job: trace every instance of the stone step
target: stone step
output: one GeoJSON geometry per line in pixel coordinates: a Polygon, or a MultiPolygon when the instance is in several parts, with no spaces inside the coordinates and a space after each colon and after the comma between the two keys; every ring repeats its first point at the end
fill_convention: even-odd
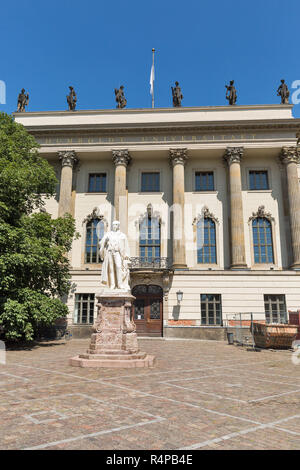
{"type": "Polygon", "coordinates": [[[124,355],[119,355],[113,354],[115,355],[107,354],[87,354],[89,353],[79,355],[79,358],[86,359],[94,361],[95,360],[117,360],[121,361],[130,360],[143,359],[146,357],[146,353],[139,352],[141,353],[136,353],[124,355]]]}
{"type": "Polygon", "coordinates": [[[96,360],[86,359],[81,357],[82,355],[74,357],[69,360],[69,365],[73,366],[86,368],[87,367],[95,368],[99,367],[104,368],[128,368],[149,367],[153,367],[155,358],[155,356],[145,354],[145,356],[143,359],[123,360],[117,360],[114,355],[114,359],[110,359],[100,358],[96,360]]]}
{"type": "MultiPolygon", "coordinates": [[[[98,346],[94,348],[91,345],[90,347],[87,351],[87,354],[106,354],[115,355],[113,354],[120,355],[126,355],[131,354],[129,351],[120,349],[111,349],[105,348],[102,349],[98,346]]],[[[139,352],[138,350],[137,353],[139,352]]]]}

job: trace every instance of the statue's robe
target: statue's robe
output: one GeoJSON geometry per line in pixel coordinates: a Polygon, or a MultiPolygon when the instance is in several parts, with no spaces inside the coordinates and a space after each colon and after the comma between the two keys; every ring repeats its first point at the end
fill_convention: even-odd
{"type": "Polygon", "coordinates": [[[109,263],[114,263],[113,259],[107,255],[110,248],[113,252],[117,252],[120,254],[121,262],[122,278],[124,282],[128,276],[128,269],[126,259],[130,258],[129,257],[129,247],[127,238],[125,234],[119,231],[116,232],[112,231],[106,233],[100,242],[100,248],[99,253],[102,260],[103,260],[101,278],[101,283],[109,287],[111,287],[109,284],[109,270],[115,273],[115,266],[110,266],[109,263]]]}

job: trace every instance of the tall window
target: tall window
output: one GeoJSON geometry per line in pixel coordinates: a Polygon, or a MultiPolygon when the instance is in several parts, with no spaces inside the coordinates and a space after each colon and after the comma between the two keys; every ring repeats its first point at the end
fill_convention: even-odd
{"type": "Polygon", "coordinates": [[[268,174],[268,172],[264,170],[255,170],[249,172],[249,180],[250,190],[265,190],[269,189],[268,174]]]}
{"type": "Polygon", "coordinates": [[[152,261],[156,258],[160,258],[160,222],[158,218],[149,215],[144,218],[140,225],[140,257],[144,261],[152,261]]]}
{"type": "Polygon", "coordinates": [[[94,319],[94,294],[76,294],[75,298],[75,302],[74,323],[77,324],[92,324],[94,319]]]}
{"type": "Polygon", "coordinates": [[[206,217],[199,220],[197,224],[197,263],[208,264],[217,264],[216,251],[216,231],[215,222],[210,218],[206,217]]]}
{"type": "Polygon", "coordinates": [[[211,172],[196,172],[195,175],[195,190],[198,191],[213,191],[214,189],[214,173],[210,171],[211,172]]]}
{"type": "Polygon", "coordinates": [[[287,323],[287,316],[285,299],[285,295],[274,295],[268,294],[264,296],[265,314],[267,323],[287,323]]]}
{"type": "Polygon", "coordinates": [[[253,235],[254,263],[274,263],[273,247],[272,232],[272,227],[271,223],[267,218],[263,217],[258,217],[253,220],[252,225],[253,235]]]}
{"type": "Polygon", "coordinates": [[[106,173],[91,173],[93,174],[89,174],[89,179],[88,192],[105,192],[107,191],[106,187],[107,177],[106,173]]]}
{"type": "Polygon", "coordinates": [[[201,294],[201,325],[222,325],[222,315],[221,294],[201,294]]]}
{"type": "Polygon", "coordinates": [[[159,192],[160,190],[160,173],[156,172],[144,172],[142,173],[141,186],[141,191],[144,192],[159,192]]]}
{"type": "Polygon", "coordinates": [[[104,222],[101,220],[96,218],[88,222],[86,226],[86,236],[85,259],[85,263],[100,263],[99,250],[99,243],[102,238],[104,234],[104,222]]]}

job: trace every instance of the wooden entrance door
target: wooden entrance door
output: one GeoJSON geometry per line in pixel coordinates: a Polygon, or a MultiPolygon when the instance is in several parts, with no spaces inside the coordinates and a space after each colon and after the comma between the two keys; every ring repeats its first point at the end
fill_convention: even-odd
{"type": "Polygon", "coordinates": [[[162,322],[163,312],[162,308],[163,302],[163,292],[161,287],[156,285],[138,285],[133,288],[132,293],[136,298],[133,305],[133,316],[136,327],[136,331],[138,335],[151,336],[162,336],[162,322]]]}

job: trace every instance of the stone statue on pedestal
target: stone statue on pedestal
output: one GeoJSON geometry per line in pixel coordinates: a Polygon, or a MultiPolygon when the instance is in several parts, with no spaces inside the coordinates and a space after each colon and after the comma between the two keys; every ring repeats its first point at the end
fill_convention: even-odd
{"type": "Polygon", "coordinates": [[[281,104],[289,104],[289,96],[290,94],[287,86],[284,79],[283,80],[282,78],[281,83],[277,90],[277,96],[281,96],[281,104]]]}
{"type": "Polygon", "coordinates": [[[235,105],[237,100],[237,94],[236,89],[234,85],[234,80],[231,80],[229,86],[225,85],[226,89],[226,98],[229,102],[229,105],[235,105]]]}
{"type": "Polygon", "coordinates": [[[128,265],[130,260],[127,236],[119,230],[120,222],[114,221],[112,231],[106,233],[100,243],[100,255],[103,260],[101,279],[101,286],[106,287],[97,297],[97,316],[94,322],[89,349],[84,353],[70,359],[69,364],[78,367],[106,367],[110,368],[143,367],[153,367],[155,357],[139,350],[135,324],[132,317],[134,296],[131,295],[129,285],[129,272],[128,265]]]}
{"type": "Polygon", "coordinates": [[[175,85],[175,87],[171,87],[173,100],[173,107],[181,107],[181,102],[183,98],[183,96],[181,92],[181,87],[180,89],[179,84],[176,80],[175,85]]]}
{"type": "Polygon", "coordinates": [[[109,289],[114,290],[119,289],[128,292],[130,291],[129,282],[129,270],[128,266],[130,262],[128,241],[126,235],[120,231],[120,221],[114,221],[112,225],[112,231],[106,233],[100,242],[100,256],[103,261],[102,267],[101,282],[102,286],[108,287],[109,289]]]}
{"type": "Polygon", "coordinates": [[[76,93],[73,87],[71,86],[69,86],[70,92],[68,96],[67,94],[67,102],[69,107],[69,111],[74,111],[76,107],[77,97],[76,93]]]}
{"type": "Polygon", "coordinates": [[[125,107],[127,105],[127,101],[124,94],[124,87],[122,84],[119,89],[115,89],[116,100],[117,104],[117,108],[121,109],[125,107]]]}
{"type": "Polygon", "coordinates": [[[25,112],[25,108],[28,104],[29,100],[29,94],[25,94],[25,89],[23,88],[18,96],[17,108],[17,112],[25,112]]]}

